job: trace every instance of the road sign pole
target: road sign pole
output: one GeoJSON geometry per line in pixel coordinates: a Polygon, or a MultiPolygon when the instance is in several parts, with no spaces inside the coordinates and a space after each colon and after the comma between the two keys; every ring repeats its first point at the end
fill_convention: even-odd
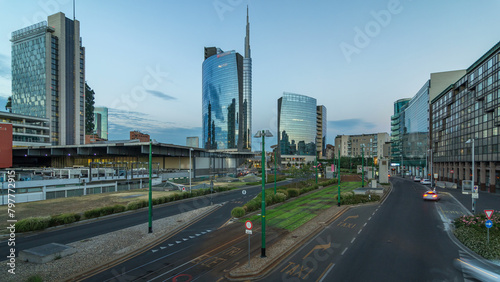
{"type": "Polygon", "coordinates": [[[250,234],[248,234],[248,267],[250,267],[250,249],[251,251],[250,246],[250,234]]]}

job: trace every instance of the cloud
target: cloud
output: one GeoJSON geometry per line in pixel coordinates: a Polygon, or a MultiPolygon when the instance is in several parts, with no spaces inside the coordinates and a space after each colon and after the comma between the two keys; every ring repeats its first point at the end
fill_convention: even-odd
{"type": "Polygon", "coordinates": [[[374,122],[365,121],[361,119],[346,119],[344,120],[328,121],[328,130],[327,128],[328,135],[334,138],[338,135],[350,135],[367,134],[378,133],[373,131],[377,129],[377,124],[373,123],[374,122]]]}
{"type": "Polygon", "coordinates": [[[152,95],[157,97],[168,101],[169,100],[174,100],[178,99],[174,97],[166,94],[160,91],[150,90],[146,90],[148,93],[152,94],[152,95]]]}

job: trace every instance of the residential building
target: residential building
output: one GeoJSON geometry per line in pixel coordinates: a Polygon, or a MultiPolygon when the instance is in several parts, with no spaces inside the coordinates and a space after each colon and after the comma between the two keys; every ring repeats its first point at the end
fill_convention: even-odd
{"type": "Polygon", "coordinates": [[[139,131],[135,130],[136,131],[130,131],[130,140],[140,140],[140,142],[150,142],[150,135],[143,133],[139,131]]]}
{"type": "Polygon", "coordinates": [[[80,21],[67,19],[62,12],[49,16],[47,20],[16,31],[12,32],[12,112],[17,114],[28,115],[41,118],[46,118],[50,120],[50,141],[52,145],[67,145],[84,144],[85,139],[85,112],[84,108],[85,70],[85,52],[80,35],[80,21]]]}
{"type": "Polygon", "coordinates": [[[108,140],[108,108],[106,107],[95,107],[94,110],[94,134],[95,134],[99,137],[100,141],[104,140],[108,140]]]}
{"type": "Polygon", "coordinates": [[[202,67],[202,145],[205,149],[251,151],[251,141],[253,136],[251,124],[252,118],[252,64],[249,39],[249,32],[248,9],[247,7],[247,21],[245,43],[245,57],[233,50],[225,52],[219,48],[213,47],[205,47],[204,60],[202,67]]]}
{"type": "Polygon", "coordinates": [[[318,105],[317,108],[317,127],[316,132],[317,130],[316,143],[316,149],[318,157],[318,158],[323,159],[321,158],[326,158],[326,146],[327,124],[327,112],[326,107],[322,105],[318,105]]]}
{"type": "Polygon", "coordinates": [[[390,140],[389,133],[375,133],[373,134],[347,135],[338,135],[335,139],[335,156],[338,157],[338,150],[340,150],[341,157],[359,157],[363,156],[366,158],[370,157],[383,158],[384,154],[384,145],[390,140]]]}
{"type": "Polygon", "coordinates": [[[495,192],[500,191],[500,161],[500,138],[499,134],[500,118],[500,92],[499,88],[500,82],[500,41],[469,67],[464,75],[435,97],[431,98],[430,109],[431,145],[433,170],[440,180],[454,182],[461,186],[463,180],[471,180],[483,191],[495,192]],[[474,157],[474,166],[471,165],[474,157]]]}
{"type": "Polygon", "coordinates": [[[278,146],[282,164],[312,162],[316,157],[317,118],[317,110],[316,99],[304,95],[292,93],[284,92],[282,97],[278,99],[278,132],[277,136],[278,146]]]}

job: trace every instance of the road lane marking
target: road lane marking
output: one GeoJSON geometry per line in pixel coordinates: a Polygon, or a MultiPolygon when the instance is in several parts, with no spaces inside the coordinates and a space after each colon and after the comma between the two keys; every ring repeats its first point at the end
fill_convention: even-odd
{"type": "Polygon", "coordinates": [[[370,217],[369,216],[368,221],[370,221],[372,217],[370,217]]]}
{"type": "Polygon", "coordinates": [[[360,229],[358,232],[359,235],[363,229],[360,229]]]}
{"type": "Polygon", "coordinates": [[[312,252],[318,249],[321,249],[325,250],[331,247],[331,241],[330,243],[322,245],[317,245],[313,248],[312,248],[310,252],[306,254],[307,255],[302,258],[304,259],[309,256],[312,252]]]}
{"type": "Polygon", "coordinates": [[[365,227],[367,224],[368,223],[364,223],[363,227],[365,227]]]}
{"type": "Polygon", "coordinates": [[[342,255],[344,255],[345,251],[346,252],[348,248],[347,246],[341,254],[342,255]]]}
{"type": "Polygon", "coordinates": [[[324,279],[333,268],[335,265],[334,263],[330,263],[326,269],[324,270],[327,272],[323,272],[320,276],[316,282],[322,282],[324,279]]]}
{"type": "Polygon", "coordinates": [[[351,241],[352,244],[355,240],[357,238],[355,237],[354,237],[351,241]]]}

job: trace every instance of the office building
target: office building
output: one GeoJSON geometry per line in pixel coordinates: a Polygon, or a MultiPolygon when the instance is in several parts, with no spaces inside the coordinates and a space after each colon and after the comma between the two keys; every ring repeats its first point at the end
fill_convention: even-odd
{"type": "Polygon", "coordinates": [[[51,145],[50,138],[50,134],[49,119],[10,113],[0,111],[0,124],[12,124],[12,132],[10,135],[1,133],[0,138],[3,142],[7,142],[5,138],[10,138],[10,142],[13,147],[28,147],[49,146],[51,145]]]}
{"type": "Polygon", "coordinates": [[[41,118],[48,118],[50,122],[50,141],[52,145],[65,145],[84,144],[85,130],[84,90],[85,86],[85,52],[80,35],[80,21],[67,19],[63,13],[58,13],[48,17],[48,21],[44,21],[22,29],[12,32],[12,112],[17,114],[28,115],[41,118]]]}
{"type": "Polygon", "coordinates": [[[391,117],[391,160],[394,165],[401,165],[401,159],[402,145],[401,140],[403,128],[403,118],[401,118],[402,113],[408,102],[412,99],[408,98],[403,98],[405,99],[400,99],[394,102],[394,113],[391,117]]]}
{"type": "Polygon", "coordinates": [[[249,34],[248,7],[245,43],[245,57],[233,50],[227,52],[215,47],[205,47],[204,54],[204,61],[202,67],[202,146],[206,149],[251,151],[252,129],[252,65],[249,34]]]}
{"type": "Polygon", "coordinates": [[[98,136],[100,140],[108,140],[108,108],[106,107],[95,107],[94,110],[94,134],[98,136]]]}
{"type": "Polygon", "coordinates": [[[316,148],[317,154],[319,158],[326,158],[326,146],[327,124],[327,111],[325,106],[321,105],[317,106],[317,125],[316,148]]]}
{"type": "Polygon", "coordinates": [[[341,157],[359,157],[363,156],[366,158],[383,158],[384,154],[384,145],[389,142],[390,138],[388,133],[375,133],[373,134],[347,135],[340,135],[336,136],[335,141],[335,157],[338,157],[338,150],[340,150],[341,157]]]}
{"type": "Polygon", "coordinates": [[[278,99],[278,151],[280,155],[282,164],[291,164],[308,162],[312,162],[316,157],[317,119],[317,110],[316,99],[304,95],[292,93],[284,92],[282,97],[278,99]]]}
{"type": "Polygon", "coordinates": [[[435,97],[431,98],[430,109],[431,145],[433,170],[439,180],[455,182],[462,187],[462,180],[472,180],[472,174],[474,184],[479,186],[480,190],[492,192],[500,191],[500,168],[500,138],[499,134],[500,118],[500,92],[499,88],[500,82],[500,41],[469,67],[464,75],[435,97]],[[472,152],[474,152],[474,173],[472,169],[472,152]]]}

